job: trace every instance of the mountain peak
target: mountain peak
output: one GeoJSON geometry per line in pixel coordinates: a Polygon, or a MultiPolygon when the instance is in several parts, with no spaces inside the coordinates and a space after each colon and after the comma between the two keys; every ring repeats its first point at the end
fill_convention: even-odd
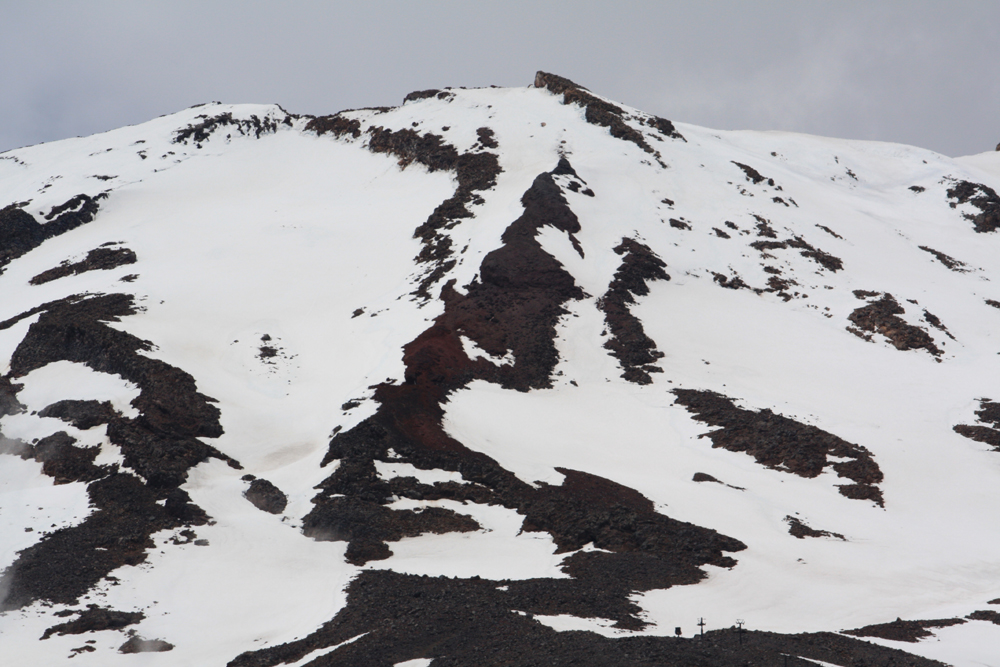
{"type": "Polygon", "coordinates": [[[530,88],[421,89],[398,105],[305,117],[272,105],[208,104],[113,132],[10,151],[0,157],[0,532],[0,619],[8,658],[19,663],[107,664],[109,653],[169,652],[172,662],[220,665],[474,663],[487,653],[498,663],[731,665],[734,657],[777,665],[785,656],[830,664],[980,665],[1000,643],[993,611],[1000,580],[983,555],[993,548],[1000,433],[993,379],[1000,370],[995,338],[1000,165],[992,153],[956,160],[908,146],[771,132],[725,132],[677,123],[616,103],[557,75],[539,72],[530,88]]]}

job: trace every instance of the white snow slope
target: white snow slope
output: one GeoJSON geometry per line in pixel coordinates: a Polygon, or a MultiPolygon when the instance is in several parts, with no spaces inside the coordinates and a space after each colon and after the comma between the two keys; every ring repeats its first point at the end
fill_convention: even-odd
{"type": "MultiPolygon", "coordinates": [[[[977,233],[970,218],[981,211],[946,194],[961,181],[1000,189],[1000,153],[954,159],[909,146],[770,132],[722,132],[676,123],[681,140],[656,132],[640,111],[624,108],[625,121],[657,154],[585,120],[585,109],[541,87],[461,90],[410,100],[395,109],[345,112],[362,133],[319,134],[276,106],[211,104],[99,135],[19,149],[0,155],[0,205],[14,203],[37,220],[78,194],[106,194],[94,219],[13,258],[0,275],[0,322],[71,295],[132,294],[140,311],[108,325],[153,344],[143,355],[185,370],[219,410],[223,435],[203,441],[242,464],[242,470],[211,457],[191,468],[181,488],[212,520],[195,528],[199,542],[178,540],[181,528],[157,531],[142,563],[118,567],[72,605],[43,599],[0,614],[0,661],[5,665],[224,665],[240,654],[304,637],[335,616],[346,602],[345,587],[364,569],[502,580],[569,577],[549,533],[521,531],[522,515],[501,505],[398,498],[393,509],[448,507],[477,520],[480,530],[405,537],[389,544],[393,555],[358,566],[344,562],[346,542],[313,540],[301,531],[318,486],[339,464],[320,465],[333,432],[348,431],[376,412],[373,387],[403,383],[403,348],[445,311],[438,292],[450,280],[461,295],[524,207],[521,197],[537,177],[567,159],[590,194],[555,176],[580,224],[578,252],[565,232],[544,226],[537,238],[586,294],[568,302],[557,328],[558,363],[549,388],[518,391],[479,379],[453,392],[444,406],[444,430],[471,450],[484,453],[528,484],[562,484],[560,467],[587,472],[637,490],[666,515],[743,541],[732,568],[705,566],[706,580],[634,594],[647,627],[626,633],[604,619],[535,615],[539,623],[606,634],[693,635],[697,618],[724,629],[744,618],[749,629],[787,633],[837,631],[901,619],[962,619],[1000,596],[1000,453],[952,430],[957,424],[975,424],[980,399],[1000,398],[1000,232],[977,233]],[[749,454],[711,447],[710,427],[679,403],[672,389],[717,391],[749,410],[767,409],[866,448],[881,471],[883,504],[843,496],[831,467],[811,479],[760,464],[749,454]],[[456,261],[431,283],[427,298],[413,293],[437,264],[414,261],[423,246],[413,233],[456,188],[455,173],[368,150],[373,126],[439,135],[460,153],[492,150],[476,129],[491,128],[501,171],[458,222],[443,229],[456,261]],[[613,250],[624,238],[644,244],[663,260],[671,280],[652,281],[631,309],[663,355],[649,385],[629,382],[605,344],[609,334],[600,303],[623,259],[613,250]],[[897,349],[883,333],[856,336],[847,317],[883,294],[892,294],[906,323],[923,329],[940,351],[897,349]],[[61,611],[91,604],[145,616],[129,628],[39,638],[61,611]],[[135,251],[136,263],[30,284],[33,277],[109,243],[135,251]],[[247,474],[267,479],[288,496],[281,514],[263,513],[244,498],[247,474]],[[248,122],[177,142],[179,130],[224,113],[248,122]],[[174,644],[168,652],[118,653],[129,632],[174,644]],[[797,538],[789,533],[789,517],[839,536],[797,538]],[[842,261],[837,271],[803,253],[810,248],[842,261]],[[806,244],[756,248],[750,243],[792,240],[806,244]],[[275,121],[256,136],[251,119],[275,121]],[[721,482],[693,482],[696,472],[721,482]]],[[[37,413],[58,399],[106,400],[125,417],[138,417],[136,383],[65,359],[13,378],[23,410],[0,418],[4,442],[33,443],[60,430],[99,452],[94,464],[125,463],[103,426],[81,428],[37,413]]],[[[56,485],[38,460],[0,455],[0,570],[55,531],[79,524],[93,511],[85,480],[56,485]]],[[[1000,666],[1000,625],[969,619],[914,643],[870,640],[961,667],[1000,666]]],[[[461,473],[379,461],[381,479],[412,476],[427,484],[462,481],[461,473]]],[[[9,373],[15,351],[40,313],[0,329],[0,373],[9,373]]],[[[466,354],[500,367],[516,359],[488,352],[466,337],[466,354]]],[[[290,663],[335,656],[348,642],[290,663]]]]}

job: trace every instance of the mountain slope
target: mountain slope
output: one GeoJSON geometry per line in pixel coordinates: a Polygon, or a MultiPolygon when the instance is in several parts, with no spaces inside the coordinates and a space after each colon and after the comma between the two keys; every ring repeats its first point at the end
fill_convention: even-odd
{"type": "Polygon", "coordinates": [[[530,88],[418,91],[398,107],[301,118],[274,106],[208,105],[105,134],[0,154],[0,290],[2,531],[0,644],[23,663],[136,661],[182,664],[730,664],[737,659],[775,662],[784,654],[832,664],[990,664],[1000,639],[990,601],[1000,597],[1000,573],[994,564],[1000,418],[995,389],[1000,290],[995,287],[1000,164],[992,154],[957,161],[912,147],[774,133],[711,131],[623,108],[560,77],[540,73],[530,88]],[[700,616],[711,631],[692,639],[700,616]],[[738,618],[754,632],[731,632],[738,618]]]}

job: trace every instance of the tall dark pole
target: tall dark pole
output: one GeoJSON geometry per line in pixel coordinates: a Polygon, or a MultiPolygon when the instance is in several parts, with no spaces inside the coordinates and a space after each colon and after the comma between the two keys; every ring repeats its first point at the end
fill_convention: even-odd
{"type": "Polygon", "coordinates": [[[697,625],[700,626],[701,630],[701,634],[703,637],[705,624],[704,618],[700,617],[697,625]]]}
{"type": "Polygon", "coordinates": [[[743,626],[746,622],[742,619],[737,619],[738,632],[739,636],[739,645],[742,646],[742,642],[743,626]]]}

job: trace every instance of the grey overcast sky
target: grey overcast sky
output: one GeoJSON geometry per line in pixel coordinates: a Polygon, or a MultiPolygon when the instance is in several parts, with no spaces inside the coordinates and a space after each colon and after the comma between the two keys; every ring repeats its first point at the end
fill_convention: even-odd
{"type": "Polygon", "coordinates": [[[0,0],[0,151],[134,124],[202,102],[277,102],[289,111],[319,115],[361,106],[396,105],[411,90],[450,86],[527,86],[538,68],[565,76],[605,96],[670,119],[721,129],[771,129],[912,144],[955,156],[993,150],[1000,138],[1000,2],[993,0],[822,1],[818,0],[576,1],[362,0],[351,2],[224,0],[0,0]]]}

